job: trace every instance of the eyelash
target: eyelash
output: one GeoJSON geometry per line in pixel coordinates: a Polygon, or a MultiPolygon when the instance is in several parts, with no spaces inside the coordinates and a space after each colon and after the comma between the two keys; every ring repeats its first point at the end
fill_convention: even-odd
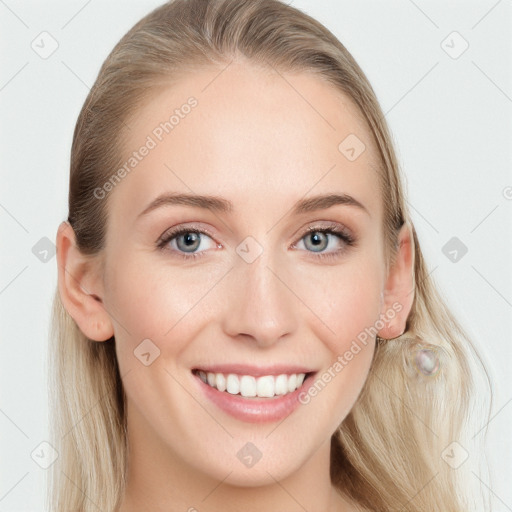
{"type": "MultiPolygon", "coordinates": [[[[356,239],[351,235],[334,224],[326,227],[309,227],[299,240],[299,241],[312,232],[318,232],[335,235],[346,244],[345,248],[330,252],[321,252],[317,253],[308,250],[317,257],[323,260],[332,260],[338,257],[345,251],[347,247],[352,247],[356,245],[356,239]]],[[[177,228],[165,234],[157,243],[158,250],[165,250],[168,243],[173,239],[181,235],[191,233],[199,233],[207,235],[213,238],[213,235],[206,230],[194,228],[177,228]]],[[[185,260],[195,259],[203,256],[206,251],[194,253],[184,253],[178,251],[181,257],[185,260]]]]}

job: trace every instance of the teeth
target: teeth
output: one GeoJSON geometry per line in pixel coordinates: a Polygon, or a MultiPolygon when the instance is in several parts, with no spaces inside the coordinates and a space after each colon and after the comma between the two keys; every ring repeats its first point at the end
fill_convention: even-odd
{"type": "Polygon", "coordinates": [[[222,374],[217,374],[216,377],[216,386],[219,391],[226,391],[226,379],[224,375],[222,374]]]}
{"type": "Polygon", "coordinates": [[[278,395],[284,395],[288,390],[288,379],[286,375],[285,374],[281,374],[276,378],[275,383],[275,394],[278,395]]]}
{"type": "Polygon", "coordinates": [[[244,375],[240,379],[240,394],[245,397],[256,397],[256,379],[251,376],[244,375]]]}
{"type": "Polygon", "coordinates": [[[216,388],[220,391],[226,391],[231,394],[239,394],[245,397],[262,397],[271,398],[277,395],[284,395],[294,391],[302,385],[305,378],[305,374],[283,374],[276,376],[267,375],[257,378],[247,375],[228,374],[227,376],[221,373],[217,373],[198,371],[198,375],[202,381],[212,387],[216,388]]]}
{"type": "MultiPolygon", "coordinates": [[[[230,373],[227,377],[227,392],[231,394],[238,394],[240,390],[240,383],[239,378],[235,375],[230,373]]],[[[215,378],[215,374],[211,374],[214,375],[215,378]]]]}
{"type": "Polygon", "coordinates": [[[273,397],[274,395],[275,385],[274,376],[264,376],[257,379],[257,395],[260,397],[273,397]]]}
{"type": "Polygon", "coordinates": [[[297,378],[296,374],[292,374],[289,378],[287,384],[287,388],[288,392],[290,392],[294,391],[297,387],[297,378]]]}

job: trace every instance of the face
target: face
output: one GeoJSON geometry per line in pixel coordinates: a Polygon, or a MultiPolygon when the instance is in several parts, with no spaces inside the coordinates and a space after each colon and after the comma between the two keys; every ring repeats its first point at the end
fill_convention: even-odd
{"type": "Polygon", "coordinates": [[[374,348],[374,337],[361,344],[361,334],[379,319],[385,275],[383,256],[382,205],[378,194],[375,151],[369,133],[355,106],[333,87],[308,74],[277,73],[242,62],[234,62],[226,69],[203,69],[158,93],[128,122],[130,129],[124,148],[126,161],[137,152],[130,169],[108,197],[109,205],[103,300],[114,327],[117,355],[128,403],[128,429],[134,455],[220,479],[230,474],[230,482],[248,487],[280,480],[314,459],[352,408],[368,375],[374,348]],[[148,209],[156,198],[171,195],[210,196],[209,203],[187,198],[160,201],[148,209]],[[345,196],[343,201],[309,201],[316,196],[345,196]]]}

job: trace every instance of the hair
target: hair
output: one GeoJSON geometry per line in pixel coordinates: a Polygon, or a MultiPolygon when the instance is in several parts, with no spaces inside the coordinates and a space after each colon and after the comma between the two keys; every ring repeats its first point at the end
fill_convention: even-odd
{"type": "MultiPolygon", "coordinates": [[[[377,178],[383,206],[384,256],[388,270],[397,252],[397,234],[405,223],[410,224],[414,255],[414,299],[403,336],[387,341],[377,338],[370,372],[355,405],[331,438],[331,480],[340,492],[355,501],[363,510],[454,511],[468,510],[457,474],[440,457],[442,450],[461,435],[475,388],[469,353],[477,354],[471,339],[450,311],[428,271],[407,206],[402,177],[390,132],[374,91],[358,64],[340,41],[320,23],[304,13],[277,0],[173,0],[158,7],[134,25],[115,46],[103,64],[77,119],[71,147],[68,221],[74,229],[78,249],[85,255],[98,256],[105,247],[109,192],[103,200],[98,200],[93,192],[109,180],[113,170],[122,165],[122,151],[130,119],[156,91],[179,80],[180,76],[204,66],[224,67],[236,58],[285,72],[308,73],[329,84],[352,100],[369,128],[378,158],[377,178]],[[441,365],[436,375],[427,376],[415,370],[414,359],[420,349],[434,349],[441,365]]],[[[49,350],[50,384],[50,437],[60,456],[52,468],[47,501],[54,512],[117,510],[126,484],[127,443],[125,407],[126,399],[117,362],[114,337],[100,344],[87,338],[65,309],[57,289],[54,296],[49,350]]]]}

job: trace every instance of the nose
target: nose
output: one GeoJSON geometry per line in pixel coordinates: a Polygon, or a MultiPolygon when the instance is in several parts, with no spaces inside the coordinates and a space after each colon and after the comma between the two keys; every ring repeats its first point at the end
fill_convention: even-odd
{"type": "Polygon", "coordinates": [[[248,263],[241,258],[236,260],[235,267],[231,273],[228,292],[229,297],[225,304],[223,327],[226,334],[234,338],[245,339],[248,343],[255,344],[260,347],[270,347],[295,330],[299,313],[300,301],[294,296],[290,282],[290,274],[284,266],[266,256],[269,251],[265,250],[253,263],[248,263]]]}

